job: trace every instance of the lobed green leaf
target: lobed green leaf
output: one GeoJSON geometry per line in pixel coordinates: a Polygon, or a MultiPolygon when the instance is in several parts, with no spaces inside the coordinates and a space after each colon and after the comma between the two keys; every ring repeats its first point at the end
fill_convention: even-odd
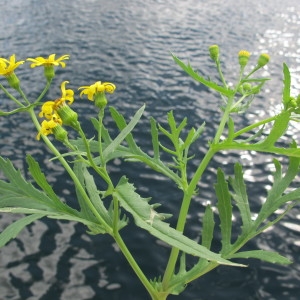
{"type": "Polygon", "coordinates": [[[268,262],[276,264],[284,264],[284,265],[293,263],[288,259],[289,258],[284,257],[279,254],[278,253],[264,250],[254,250],[250,251],[245,251],[236,253],[230,256],[229,258],[248,258],[246,259],[252,258],[259,259],[268,262]]]}
{"type": "Polygon", "coordinates": [[[284,77],[283,82],[284,86],[283,88],[282,99],[284,107],[285,108],[287,108],[287,106],[290,101],[290,93],[291,79],[290,72],[288,67],[284,62],[283,65],[283,73],[284,77]]]}
{"type": "Polygon", "coordinates": [[[234,191],[232,195],[240,212],[243,226],[243,233],[246,233],[252,229],[253,222],[251,218],[251,213],[247,195],[246,186],[244,182],[242,168],[241,164],[237,163],[236,162],[234,169],[235,176],[229,180],[230,183],[234,191]]]}
{"type": "Polygon", "coordinates": [[[208,87],[228,97],[230,97],[234,95],[234,91],[223,87],[218,85],[215,83],[211,81],[207,80],[194,71],[190,64],[187,65],[183,63],[180,59],[175,56],[176,55],[171,54],[175,62],[188,74],[194,79],[199,82],[208,87]]]}
{"type": "Polygon", "coordinates": [[[16,221],[5,228],[0,234],[0,248],[6,245],[10,240],[14,238],[19,234],[22,229],[31,223],[45,216],[45,213],[37,213],[39,214],[34,214],[27,216],[23,217],[23,218],[16,221]]]}
{"type": "Polygon", "coordinates": [[[128,183],[127,178],[122,177],[115,189],[113,196],[117,198],[121,206],[133,216],[137,226],[146,230],[151,234],[156,237],[172,246],[177,248],[185,253],[204,258],[210,261],[214,261],[220,264],[240,266],[222,258],[221,255],[217,254],[198,244],[194,241],[188,238],[178,231],[170,227],[168,223],[161,221],[165,218],[163,215],[156,212],[148,202],[149,200],[141,198],[139,194],[136,193],[133,185],[128,183]]]}
{"type": "Polygon", "coordinates": [[[225,178],[223,171],[219,168],[217,172],[217,182],[214,187],[215,187],[216,195],[218,200],[217,204],[218,212],[219,210],[220,225],[222,237],[222,253],[226,252],[231,246],[231,242],[232,220],[232,213],[231,196],[228,188],[228,184],[225,178]]]}
{"type": "Polygon", "coordinates": [[[205,210],[205,213],[203,219],[202,231],[201,244],[208,249],[210,249],[213,238],[214,227],[215,225],[213,212],[212,208],[208,205],[205,210]]]}

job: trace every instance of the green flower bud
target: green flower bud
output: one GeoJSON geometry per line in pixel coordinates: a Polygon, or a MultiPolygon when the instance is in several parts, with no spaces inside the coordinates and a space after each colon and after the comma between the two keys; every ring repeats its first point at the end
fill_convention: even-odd
{"type": "Polygon", "coordinates": [[[74,128],[75,130],[79,130],[80,126],[79,122],[78,121],[78,114],[73,110],[66,104],[64,104],[57,109],[57,112],[61,119],[64,125],[70,126],[74,128]]]}
{"type": "Polygon", "coordinates": [[[64,141],[65,143],[67,139],[68,141],[68,133],[61,125],[57,124],[57,126],[56,126],[52,129],[53,131],[53,133],[56,139],[64,143],[64,141]]]}
{"type": "Polygon", "coordinates": [[[14,72],[10,74],[5,76],[9,84],[13,89],[18,90],[19,90],[20,86],[20,82],[16,74],[14,72]]]}
{"type": "Polygon", "coordinates": [[[247,92],[248,92],[252,89],[252,85],[250,83],[246,82],[242,85],[244,91],[247,92]]]}
{"type": "Polygon", "coordinates": [[[210,56],[213,61],[217,62],[219,58],[219,46],[217,45],[211,45],[209,48],[209,50],[210,56]]]}
{"type": "Polygon", "coordinates": [[[257,66],[261,68],[262,67],[266,65],[269,61],[270,60],[270,56],[268,54],[264,53],[263,54],[262,53],[258,59],[257,64],[257,66]]]}
{"type": "Polygon", "coordinates": [[[251,53],[245,50],[241,50],[240,52],[239,50],[238,57],[240,66],[243,68],[246,66],[249,60],[250,54],[251,53]]]}

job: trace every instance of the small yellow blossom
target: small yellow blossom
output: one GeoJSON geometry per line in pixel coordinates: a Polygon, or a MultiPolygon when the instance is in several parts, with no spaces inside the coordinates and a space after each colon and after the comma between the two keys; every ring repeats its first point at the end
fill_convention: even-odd
{"type": "Polygon", "coordinates": [[[116,87],[113,83],[108,82],[104,82],[102,83],[99,81],[89,86],[83,86],[78,89],[82,89],[80,96],[84,95],[83,94],[87,95],[88,99],[91,101],[95,100],[94,99],[94,96],[98,93],[108,92],[109,93],[113,93],[116,87]]]}
{"type": "Polygon", "coordinates": [[[66,63],[62,61],[68,59],[69,59],[69,55],[64,55],[58,58],[59,59],[54,59],[56,54],[52,54],[47,58],[40,57],[32,58],[28,58],[27,60],[32,62],[31,67],[32,68],[34,68],[40,66],[44,66],[44,74],[48,82],[51,82],[52,80],[55,76],[55,71],[54,67],[60,65],[64,68],[66,65],[66,63]]]}
{"type": "Polygon", "coordinates": [[[55,59],[56,54],[52,54],[47,58],[40,57],[32,58],[27,58],[27,60],[32,62],[31,67],[32,68],[34,68],[40,66],[59,66],[60,64],[63,69],[66,65],[66,63],[61,60],[64,60],[69,59],[70,56],[68,55],[64,55],[60,57],[57,59],[55,59]]]}
{"type": "Polygon", "coordinates": [[[67,81],[63,81],[61,85],[61,90],[62,94],[61,98],[59,98],[53,101],[46,101],[42,106],[40,114],[39,112],[39,117],[44,117],[47,119],[52,119],[52,116],[54,113],[57,114],[57,110],[61,107],[64,106],[66,101],[68,101],[70,105],[71,104],[73,103],[74,99],[74,91],[70,89],[66,89],[66,84],[70,82],[67,81]]]}
{"type": "Polygon", "coordinates": [[[44,120],[41,124],[41,128],[38,134],[37,135],[36,139],[39,140],[41,135],[46,135],[53,134],[53,129],[57,126],[62,124],[61,118],[55,113],[56,114],[53,114],[50,120],[44,120]]]}
{"type": "Polygon", "coordinates": [[[239,51],[238,55],[239,63],[241,67],[245,67],[247,64],[249,60],[250,54],[251,53],[245,50],[240,50],[242,51],[239,51]]]}
{"type": "Polygon", "coordinates": [[[8,60],[4,58],[0,58],[0,75],[7,76],[11,75],[18,66],[24,63],[24,61],[22,61],[16,62],[16,58],[14,53],[13,55],[10,56],[10,60],[8,60]]]}

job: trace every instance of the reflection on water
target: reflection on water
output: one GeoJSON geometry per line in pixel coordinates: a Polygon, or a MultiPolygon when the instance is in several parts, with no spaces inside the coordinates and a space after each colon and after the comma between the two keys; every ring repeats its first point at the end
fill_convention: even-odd
{"type": "MultiPolygon", "coordinates": [[[[208,126],[202,140],[191,149],[196,153],[200,152],[197,164],[205,151],[206,143],[212,135],[219,117],[215,107],[220,104],[215,95],[191,80],[172,62],[169,51],[175,52],[182,60],[189,60],[201,74],[215,74],[207,53],[208,46],[217,43],[221,46],[225,74],[232,74],[231,82],[235,82],[237,62],[236,55],[240,49],[249,49],[254,59],[262,52],[269,52],[272,62],[264,69],[265,75],[276,79],[267,83],[264,95],[255,100],[250,114],[239,117],[238,125],[265,118],[278,112],[281,94],[282,63],[287,62],[292,74],[292,92],[295,96],[299,93],[300,79],[300,36],[299,32],[300,12],[298,0],[261,2],[256,0],[250,2],[238,1],[196,0],[180,1],[140,0],[106,1],[102,0],[70,1],[59,0],[54,2],[43,0],[2,0],[0,27],[1,58],[16,53],[18,59],[53,53],[60,55],[68,53],[72,56],[65,70],[57,70],[57,78],[46,98],[55,99],[60,91],[60,81],[69,80],[71,89],[100,80],[111,81],[117,84],[117,91],[109,99],[123,113],[129,116],[145,102],[147,107],[141,130],[134,133],[144,149],[151,148],[151,140],[146,139],[149,126],[148,122],[150,114],[164,124],[166,112],[173,108],[176,118],[189,117],[189,125],[200,126],[204,120],[208,126]]],[[[146,299],[146,294],[116,247],[108,237],[89,237],[80,225],[46,219],[26,228],[19,237],[0,251],[0,295],[5,299],[108,299],[125,299],[135,300],[146,299]]],[[[298,282],[300,274],[299,246],[299,214],[292,210],[281,224],[249,244],[249,248],[276,249],[296,262],[290,267],[275,266],[253,261],[248,268],[234,269],[222,267],[189,286],[182,296],[169,299],[290,299],[298,299],[299,291],[298,282]]],[[[203,205],[213,202],[211,182],[215,182],[215,167],[222,164],[227,171],[232,173],[232,163],[238,158],[245,166],[245,174],[251,190],[251,203],[254,217],[272,179],[263,177],[263,172],[272,170],[271,158],[253,153],[220,153],[208,171],[201,185],[202,192],[193,204],[190,220],[191,228],[187,234],[198,238],[200,228],[198,219],[203,213],[203,205]]],[[[48,161],[50,155],[41,143],[37,145],[32,126],[26,117],[0,118],[1,153],[13,159],[17,168],[25,168],[23,161],[24,154],[28,151],[51,170],[50,181],[56,190],[60,190],[65,200],[71,202],[74,195],[69,179],[61,181],[62,169],[53,162],[48,161]]],[[[132,179],[138,179],[137,186],[146,194],[155,191],[154,197],[164,198],[164,209],[176,214],[178,195],[169,182],[150,175],[139,166],[129,166],[116,160],[110,168],[116,178],[120,177],[120,169],[124,168],[127,175],[132,179]]],[[[143,232],[130,227],[124,229],[123,235],[135,245],[134,256],[145,257],[143,267],[151,278],[157,276],[168,255],[168,248],[147,240],[143,232]]],[[[22,87],[31,99],[37,97],[44,79],[41,70],[32,70],[28,67],[18,69],[18,75],[26,81],[22,87]]],[[[76,99],[74,106],[79,112],[85,127],[89,126],[88,118],[94,114],[94,108],[86,101],[76,99]]],[[[11,223],[16,217],[3,214],[1,218],[1,228],[11,223]]],[[[13,109],[13,104],[0,97],[1,110],[13,109]]],[[[289,137],[297,138],[297,123],[288,130],[289,137]]]]}

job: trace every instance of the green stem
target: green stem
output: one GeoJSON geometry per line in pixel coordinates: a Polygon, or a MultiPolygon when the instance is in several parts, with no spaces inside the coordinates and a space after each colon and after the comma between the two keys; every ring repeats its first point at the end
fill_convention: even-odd
{"type": "Polygon", "coordinates": [[[105,167],[98,167],[95,163],[91,152],[89,143],[80,125],[79,126],[79,133],[84,143],[86,149],[87,155],[88,160],[90,165],[105,181],[108,185],[108,189],[113,189],[113,185],[105,167]]]}
{"type": "Polygon", "coordinates": [[[105,166],[106,163],[103,156],[102,139],[103,120],[104,116],[105,108],[103,107],[101,107],[98,115],[99,125],[98,130],[98,134],[99,152],[101,164],[103,166],[105,166]]]}
{"type": "Polygon", "coordinates": [[[224,128],[228,120],[232,105],[233,104],[234,96],[232,96],[228,98],[228,101],[223,115],[219,125],[214,139],[213,142],[215,144],[219,143],[221,136],[224,130],[224,128]]]}
{"type": "MultiPolygon", "coordinates": [[[[45,135],[41,135],[44,141],[47,146],[58,159],[62,165],[68,173],[72,179],[79,192],[87,204],[91,211],[95,216],[98,220],[99,222],[105,229],[109,234],[112,234],[112,230],[110,226],[108,225],[95,208],[92,203],[84,188],[80,182],[76,175],[70,166],[57,149],[45,135]]],[[[38,119],[37,119],[35,114],[33,108],[31,108],[27,111],[30,115],[32,120],[38,131],[40,131],[40,125],[38,119]]]]}
{"type": "Polygon", "coordinates": [[[4,92],[7,96],[8,97],[15,102],[18,106],[22,107],[26,107],[18,100],[6,90],[6,87],[5,89],[1,83],[0,86],[0,87],[4,92]]]}
{"type": "Polygon", "coordinates": [[[270,117],[261,121],[255,123],[244,128],[240,130],[235,133],[234,132],[233,138],[235,138],[249,131],[262,125],[266,124],[275,120],[277,116],[278,115],[274,115],[276,116],[270,117]]]}
{"type": "Polygon", "coordinates": [[[17,90],[20,94],[26,103],[29,105],[31,104],[29,100],[27,98],[23,91],[22,90],[20,86],[17,90]]]}
{"type": "MultiPolygon", "coordinates": [[[[222,134],[225,126],[228,120],[232,105],[233,104],[234,96],[228,98],[227,104],[216,133],[214,140],[200,164],[197,169],[190,183],[185,191],[178,219],[176,228],[179,232],[183,232],[185,226],[188,213],[192,197],[196,189],[197,185],[208,165],[210,161],[216,152],[214,145],[219,143],[222,134]]],[[[174,273],[176,263],[178,259],[179,249],[175,248],[172,248],[168,263],[166,269],[162,282],[164,289],[167,289],[172,276],[174,273]]]]}
{"type": "Polygon", "coordinates": [[[35,102],[35,103],[39,103],[49,89],[51,84],[52,80],[48,81],[47,82],[47,83],[44,89],[40,95],[35,102]]]}
{"type": "Polygon", "coordinates": [[[114,236],[115,240],[117,243],[120,249],[129,263],[132,268],[148,292],[151,296],[153,300],[161,300],[154,287],[153,287],[145,275],[138,265],[130,252],[127,247],[119,233],[120,232],[116,232],[114,236]]]}
{"type": "MultiPolygon", "coordinates": [[[[176,230],[183,232],[186,222],[190,204],[198,183],[202,176],[207,166],[214,155],[216,153],[211,147],[207,152],[200,164],[193,177],[185,192],[179,214],[176,230]]],[[[173,247],[170,255],[169,259],[164,275],[162,283],[164,290],[167,290],[169,283],[174,272],[179,253],[179,249],[173,247]]]]}
{"type": "Polygon", "coordinates": [[[220,60],[218,59],[216,62],[217,69],[222,82],[224,86],[224,87],[228,88],[228,86],[225,80],[223,73],[222,73],[220,60]]]}

